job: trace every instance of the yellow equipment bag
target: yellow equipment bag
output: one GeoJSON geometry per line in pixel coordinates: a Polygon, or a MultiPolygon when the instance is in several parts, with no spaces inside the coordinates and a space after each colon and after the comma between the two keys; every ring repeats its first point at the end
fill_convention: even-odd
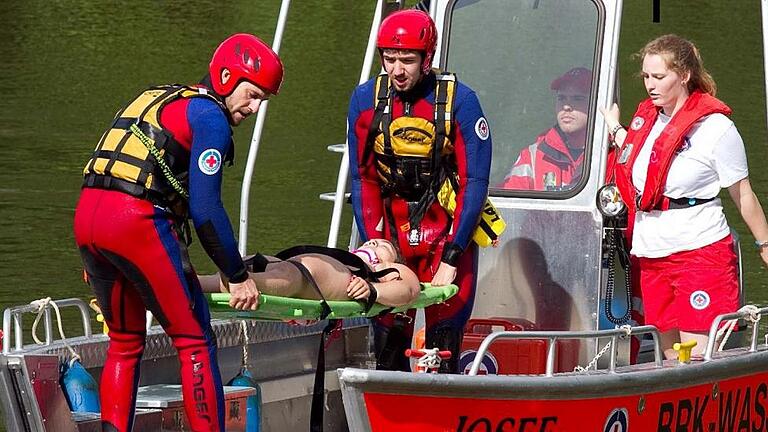
{"type": "MultiPolygon", "coordinates": [[[[488,197],[482,209],[480,220],[473,235],[473,239],[480,247],[497,246],[499,237],[506,228],[506,223],[499,212],[488,197]]],[[[446,179],[438,193],[437,199],[441,206],[453,217],[456,206],[456,194],[450,180],[446,179]]]]}

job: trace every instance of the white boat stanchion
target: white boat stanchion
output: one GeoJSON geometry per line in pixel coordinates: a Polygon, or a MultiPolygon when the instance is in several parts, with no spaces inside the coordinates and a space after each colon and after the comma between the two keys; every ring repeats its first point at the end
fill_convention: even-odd
{"type": "MultiPolygon", "coordinates": [[[[238,248],[241,255],[245,257],[247,245],[248,228],[250,188],[253,176],[255,162],[264,125],[266,115],[268,108],[268,101],[262,101],[257,116],[250,145],[241,190],[238,241],[238,248]]],[[[272,48],[275,53],[279,53],[281,43],[283,35],[288,12],[290,5],[290,0],[282,0],[273,42],[272,48]]]]}
{"type": "MultiPolygon", "coordinates": [[[[334,202],[327,244],[328,247],[337,247],[339,229],[341,220],[347,182],[349,162],[348,145],[345,137],[343,156],[340,165],[337,180],[336,190],[334,196],[334,202]]],[[[368,80],[372,69],[376,45],[376,38],[382,17],[383,0],[377,0],[374,12],[374,15],[370,29],[368,41],[359,77],[358,84],[362,84],[368,80]]],[[[352,233],[349,244],[350,248],[357,246],[358,238],[357,231],[353,220],[352,233]]]]}

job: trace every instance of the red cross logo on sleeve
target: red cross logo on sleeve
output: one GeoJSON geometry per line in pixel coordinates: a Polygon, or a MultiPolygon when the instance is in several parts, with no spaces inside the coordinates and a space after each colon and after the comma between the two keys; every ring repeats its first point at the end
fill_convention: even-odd
{"type": "Polygon", "coordinates": [[[207,175],[213,175],[218,172],[221,167],[222,161],[221,153],[216,149],[212,148],[206,150],[201,153],[198,159],[198,167],[201,172],[207,175]]]}
{"type": "Polygon", "coordinates": [[[218,162],[218,161],[214,155],[212,154],[205,160],[206,166],[207,164],[209,168],[213,169],[218,162]]]}

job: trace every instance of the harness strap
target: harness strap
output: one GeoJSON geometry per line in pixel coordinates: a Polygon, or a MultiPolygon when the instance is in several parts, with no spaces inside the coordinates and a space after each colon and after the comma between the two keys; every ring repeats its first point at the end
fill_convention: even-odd
{"type": "MultiPolygon", "coordinates": [[[[376,85],[376,106],[374,111],[374,115],[370,124],[368,133],[365,144],[362,162],[366,162],[373,150],[375,137],[380,127],[385,131],[382,121],[385,111],[390,112],[389,99],[389,95],[390,91],[389,87],[389,78],[387,74],[382,74],[377,78],[376,85]]],[[[385,141],[385,147],[391,151],[391,141],[389,135],[385,133],[384,139],[385,141]]],[[[391,119],[391,114],[387,122],[387,130],[391,119]]]]}
{"type": "Polygon", "coordinates": [[[377,82],[378,87],[377,94],[377,107],[376,111],[378,111],[381,106],[380,123],[381,123],[380,127],[383,132],[384,130],[384,154],[389,155],[393,154],[391,141],[391,137],[389,133],[392,119],[392,93],[390,87],[390,82],[388,74],[383,74],[377,82]]]}
{"type": "Polygon", "coordinates": [[[368,313],[376,302],[378,297],[378,292],[372,282],[366,281],[369,287],[369,295],[365,305],[365,312],[368,313]]]}
{"type": "MultiPolygon", "coordinates": [[[[165,150],[162,157],[167,160],[169,165],[174,166],[176,157],[182,149],[181,145],[165,131],[160,129],[148,122],[134,117],[120,117],[115,119],[112,125],[112,129],[121,129],[130,130],[134,124],[148,137],[153,140],[155,147],[159,150],[165,150]]],[[[149,159],[143,162],[149,165],[142,165],[142,171],[150,171],[153,165],[149,159]]],[[[143,179],[139,182],[145,183],[147,173],[142,172],[143,179]]],[[[182,169],[186,172],[186,166],[182,169]]]]}
{"type": "MultiPolygon", "coordinates": [[[[310,432],[323,432],[324,398],[325,357],[326,341],[330,333],[339,326],[340,320],[336,319],[330,319],[321,334],[314,380],[313,394],[310,417],[310,432]]],[[[314,279],[307,268],[299,262],[288,259],[285,261],[294,265],[315,290],[321,299],[322,312],[320,318],[321,320],[325,319],[332,311],[314,279]]]]}
{"type": "Polygon", "coordinates": [[[142,142],[149,152],[155,159],[157,164],[160,168],[162,173],[166,180],[177,193],[183,197],[189,199],[189,193],[184,188],[180,181],[175,177],[171,169],[163,158],[155,144],[154,140],[145,135],[137,125],[133,124],[130,128],[130,131],[142,142]]]}
{"type": "Polygon", "coordinates": [[[699,199],[701,198],[669,198],[665,196],[661,199],[660,210],[675,209],[679,209],[691,207],[707,203],[714,200],[716,198],[699,199]]]}
{"type": "Polygon", "coordinates": [[[450,178],[455,191],[458,191],[458,184],[447,169],[448,161],[444,159],[442,154],[447,138],[450,134],[453,119],[452,114],[452,109],[456,78],[454,74],[446,73],[437,73],[435,90],[434,113],[435,137],[431,157],[431,165],[432,179],[425,192],[409,215],[409,222],[412,228],[418,226],[429,208],[436,199],[440,189],[446,178],[450,178]]]}
{"type": "Polygon", "coordinates": [[[307,282],[309,282],[316,292],[320,297],[322,312],[319,318],[321,320],[326,319],[332,311],[325,298],[322,292],[319,288],[314,278],[306,267],[301,263],[297,261],[289,260],[284,260],[287,262],[295,266],[299,271],[307,282]]]}
{"type": "Polygon", "coordinates": [[[320,339],[320,343],[318,351],[317,364],[313,387],[313,392],[310,416],[310,432],[323,432],[324,400],[324,393],[325,387],[324,383],[325,371],[325,355],[326,341],[329,334],[340,325],[341,320],[335,319],[330,319],[323,330],[320,339]]]}
{"type": "Polygon", "coordinates": [[[365,279],[372,277],[372,273],[366,263],[358,256],[352,253],[342,250],[323,246],[311,245],[300,245],[286,249],[274,255],[281,260],[287,260],[298,255],[310,253],[325,255],[337,260],[349,268],[351,272],[355,275],[365,279]]]}
{"type": "Polygon", "coordinates": [[[369,272],[371,279],[375,279],[376,281],[380,281],[381,278],[386,275],[393,273],[397,273],[398,275],[398,279],[401,279],[400,273],[398,269],[394,268],[387,268],[377,271],[373,271],[369,272]]]}
{"type": "Polygon", "coordinates": [[[250,257],[243,260],[244,263],[249,271],[256,273],[264,272],[269,261],[261,253],[257,253],[250,257]]]}
{"type": "Polygon", "coordinates": [[[435,139],[432,151],[432,159],[433,169],[437,169],[441,166],[440,161],[446,137],[450,133],[452,118],[452,94],[449,94],[449,85],[455,84],[455,76],[451,74],[436,74],[436,80],[434,111],[435,139]]]}

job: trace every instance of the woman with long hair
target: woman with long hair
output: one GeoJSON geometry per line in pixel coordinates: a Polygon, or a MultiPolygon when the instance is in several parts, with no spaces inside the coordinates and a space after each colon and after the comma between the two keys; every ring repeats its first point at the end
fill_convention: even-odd
{"type": "Polygon", "coordinates": [[[715,97],[716,85],[712,77],[705,69],[698,49],[693,43],[681,37],[669,34],[661,36],[647,43],[636,55],[642,62],[641,76],[649,97],[640,103],[627,130],[620,124],[618,105],[602,111],[609,131],[617,147],[615,178],[623,199],[630,211],[631,253],[637,258],[646,323],[655,325],[661,333],[662,348],[669,359],[677,356],[672,349],[674,342],[696,340],[693,355],[700,355],[707,346],[709,325],[717,315],[736,311],[739,307],[738,263],[733,247],[733,242],[718,194],[725,187],[754,237],[761,257],[768,265],[768,225],[760,204],[750,184],[744,143],[734,124],[729,118],[732,109],[715,97]]]}

